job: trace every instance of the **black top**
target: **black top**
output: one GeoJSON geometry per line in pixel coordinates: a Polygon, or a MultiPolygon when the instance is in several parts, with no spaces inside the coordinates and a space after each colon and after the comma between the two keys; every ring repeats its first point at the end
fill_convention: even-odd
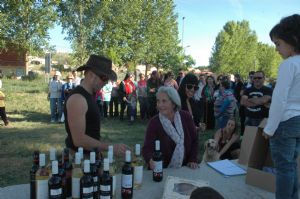
{"type": "MultiPolygon", "coordinates": [[[[94,96],[88,93],[83,87],[79,86],[77,86],[71,93],[69,97],[67,98],[69,99],[71,95],[75,94],[79,94],[83,96],[85,99],[87,103],[88,107],[88,109],[85,116],[86,120],[86,127],[85,134],[97,140],[100,140],[100,115],[99,110],[97,104],[94,99],[94,96]]],[[[68,115],[67,113],[68,111],[65,104],[64,112],[65,118],[65,128],[68,134],[65,140],[66,147],[70,148],[76,151],[77,151],[77,147],[74,145],[69,127],[68,120],[68,115]]]]}
{"type": "MultiPolygon", "coordinates": [[[[244,95],[248,96],[249,99],[254,98],[266,96],[272,96],[272,89],[268,88],[269,87],[264,86],[259,89],[258,89],[253,86],[244,90],[244,95]]],[[[270,108],[266,108],[264,105],[260,105],[260,106],[251,107],[247,107],[246,110],[246,116],[251,118],[255,118],[258,119],[268,117],[269,109],[270,108]]]]}
{"type": "MultiPolygon", "coordinates": [[[[200,106],[197,105],[196,101],[192,98],[190,98],[189,101],[191,106],[192,112],[192,116],[195,126],[199,127],[200,117],[201,109],[200,111],[200,106]]],[[[188,106],[186,100],[181,100],[181,109],[186,111],[189,112],[188,106]]]]}

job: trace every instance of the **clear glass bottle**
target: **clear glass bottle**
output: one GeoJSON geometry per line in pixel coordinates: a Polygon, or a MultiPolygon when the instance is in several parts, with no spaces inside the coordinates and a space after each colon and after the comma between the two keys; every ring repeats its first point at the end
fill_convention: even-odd
{"type": "Polygon", "coordinates": [[[37,172],[36,173],[36,199],[41,199],[48,198],[48,188],[49,172],[45,165],[45,154],[43,153],[42,152],[39,156],[39,168],[37,172]]]}
{"type": "Polygon", "coordinates": [[[79,152],[75,153],[75,160],[72,173],[72,199],[80,199],[80,180],[83,174],[82,172],[81,165],[81,156],[79,152]]]}
{"type": "Polygon", "coordinates": [[[114,160],[113,151],[113,145],[110,145],[108,148],[108,153],[107,153],[109,161],[109,172],[112,177],[112,196],[115,197],[116,195],[116,165],[114,160]]]}
{"type": "Polygon", "coordinates": [[[122,199],[131,199],[133,196],[133,172],[134,172],[133,168],[131,164],[131,153],[128,149],[126,152],[125,163],[122,168],[121,185],[121,193],[122,199]]]}
{"type": "Polygon", "coordinates": [[[142,185],[143,173],[143,167],[144,163],[140,153],[140,144],[136,144],[135,147],[135,157],[133,162],[134,170],[134,189],[140,189],[142,185]]]}

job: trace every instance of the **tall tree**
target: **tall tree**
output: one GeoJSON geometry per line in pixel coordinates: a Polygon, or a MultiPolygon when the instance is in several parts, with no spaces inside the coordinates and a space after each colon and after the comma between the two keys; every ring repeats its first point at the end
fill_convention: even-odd
{"type": "Polygon", "coordinates": [[[256,55],[258,63],[257,70],[265,71],[264,72],[267,77],[276,77],[277,75],[277,70],[279,65],[282,60],[280,56],[276,51],[275,48],[263,43],[260,42],[259,41],[256,55]]]}
{"type": "Polygon", "coordinates": [[[1,29],[0,38],[1,39],[0,44],[4,48],[12,47],[18,51],[26,54],[24,55],[28,55],[29,53],[34,54],[41,51],[44,47],[48,45],[48,38],[49,40],[48,29],[53,27],[55,21],[57,16],[54,10],[56,5],[56,1],[28,0],[19,1],[15,0],[2,0],[0,3],[1,22],[5,23],[0,26],[1,29]]]}
{"type": "Polygon", "coordinates": [[[96,26],[98,20],[100,20],[101,16],[99,11],[100,5],[102,1],[86,0],[77,0],[71,1],[65,0],[61,0],[58,7],[57,11],[60,18],[60,22],[63,28],[63,31],[67,32],[67,39],[72,42],[72,47],[74,52],[74,56],[77,60],[78,64],[81,65],[85,62],[85,60],[88,56],[87,42],[90,34],[96,26]]]}
{"type": "Polygon", "coordinates": [[[210,59],[210,66],[213,71],[221,73],[239,73],[246,76],[249,70],[254,70],[255,65],[256,61],[257,37],[254,31],[250,30],[249,23],[245,20],[241,22],[237,22],[231,21],[226,23],[222,31],[218,35],[215,42],[210,59]]]}

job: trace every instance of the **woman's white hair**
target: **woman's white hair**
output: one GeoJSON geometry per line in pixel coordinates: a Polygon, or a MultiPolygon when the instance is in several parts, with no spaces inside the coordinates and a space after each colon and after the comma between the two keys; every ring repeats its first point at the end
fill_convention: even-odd
{"type": "Polygon", "coordinates": [[[180,110],[181,108],[181,100],[177,90],[175,88],[166,86],[161,86],[158,90],[157,95],[156,93],[156,97],[159,93],[165,93],[176,106],[175,108],[176,110],[180,110]]]}

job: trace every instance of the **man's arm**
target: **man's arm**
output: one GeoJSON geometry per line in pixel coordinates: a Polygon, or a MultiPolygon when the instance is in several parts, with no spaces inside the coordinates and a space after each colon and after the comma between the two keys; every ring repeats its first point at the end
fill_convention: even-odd
{"type": "Polygon", "coordinates": [[[107,150],[108,146],[108,144],[101,143],[101,142],[85,134],[86,126],[86,120],[85,116],[88,108],[86,100],[80,95],[78,94],[74,94],[68,99],[67,104],[68,122],[73,142],[76,147],[82,147],[87,150],[94,150],[92,149],[97,148],[101,151],[107,150]]]}
{"type": "Polygon", "coordinates": [[[254,98],[248,99],[248,102],[255,104],[255,106],[267,104],[269,101],[270,103],[271,97],[272,96],[266,95],[265,96],[254,98]]]}
{"type": "Polygon", "coordinates": [[[251,100],[247,97],[249,96],[243,95],[241,98],[241,105],[245,106],[246,107],[252,107],[257,106],[255,104],[248,100],[251,100]]]}

